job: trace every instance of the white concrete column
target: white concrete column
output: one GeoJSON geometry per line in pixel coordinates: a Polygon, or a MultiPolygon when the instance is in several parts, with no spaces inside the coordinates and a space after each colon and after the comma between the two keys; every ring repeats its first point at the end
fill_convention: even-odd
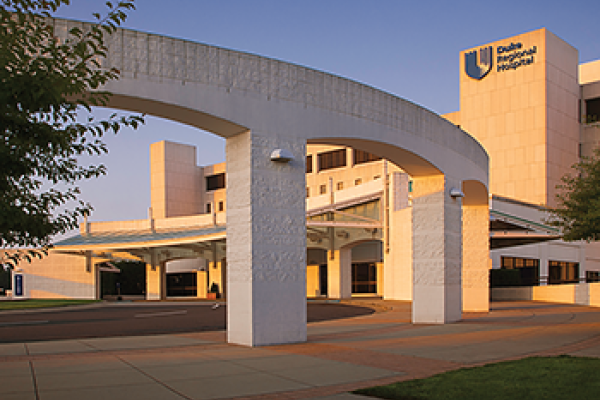
{"type": "Polygon", "coordinates": [[[94,264],[94,276],[93,280],[94,284],[94,299],[99,300],[101,300],[101,272],[99,266],[96,264],[94,264]]]}
{"type": "Polygon", "coordinates": [[[352,292],[352,263],[351,248],[343,248],[339,250],[329,250],[327,253],[327,271],[328,297],[334,299],[340,299],[351,298],[352,292]]]}
{"type": "Polygon", "coordinates": [[[485,205],[463,205],[462,214],[463,244],[462,253],[463,261],[462,272],[462,293],[463,311],[468,312],[489,312],[489,266],[490,262],[489,257],[489,206],[485,205]]]}
{"type": "Polygon", "coordinates": [[[384,290],[384,281],[385,283],[384,274],[384,263],[382,262],[378,262],[377,264],[376,262],[377,286],[377,295],[382,296],[383,296],[384,290]]]}
{"type": "Polygon", "coordinates": [[[549,268],[548,243],[541,243],[538,248],[539,248],[539,274],[540,286],[544,286],[548,285],[549,273],[549,268]]]}
{"type": "Polygon", "coordinates": [[[227,139],[226,147],[227,155],[227,286],[228,290],[227,321],[228,342],[251,346],[255,346],[306,341],[306,228],[305,205],[305,141],[251,132],[247,132],[227,139]],[[285,149],[293,153],[294,159],[288,163],[270,161],[271,152],[276,149],[285,149]]]}
{"type": "Polygon", "coordinates": [[[413,234],[413,292],[412,319],[413,323],[447,323],[461,320],[461,256],[462,250],[461,227],[461,200],[451,198],[448,193],[451,187],[461,187],[457,180],[450,181],[443,175],[435,176],[413,177],[412,208],[413,234]]]}
{"type": "Polygon", "coordinates": [[[412,301],[413,273],[412,246],[412,209],[409,205],[409,175],[395,172],[390,175],[389,206],[389,227],[390,231],[388,239],[389,243],[384,250],[384,264],[383,297],[387,300],[395,300],[412,301]]]}
{"type": "Polygon", "coordinates": [[[207,271],[196,271],[197,281],[197,288],[196,297],[199,298],[206,299],[208,290],[207,289],[207,271]]]}
{"type": "Polygon", "coordinates": [[[146,300],[162,300],[166,299],[166,263],[152,263],[146,264],[146,300]]]}
{"type": "Polygon", "coordinates": [[[587,264],[586,249],[589,243],[586,243],[582,241],[583,242],[579,242],[579,255],[578,259],[579,263],[579,283],[586,283],[586,262],[587,264]]]}

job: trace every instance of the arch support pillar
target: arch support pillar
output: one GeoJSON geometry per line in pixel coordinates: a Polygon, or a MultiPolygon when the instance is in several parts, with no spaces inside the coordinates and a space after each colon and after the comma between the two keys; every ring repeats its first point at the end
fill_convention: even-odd
{"type": "Polygon", "coordinates": [[[413,283],[412,240],[412,209],[409,205],[409,174],[394,172],[390,176],[390,181],[387,201],[389,205],[389,227],[393,234],[387,235],[387,243],[384,243],[384,278],[383,282],[384,288],[383,295],[386,300],[412,301],[413,283]]]}
{"type": "Polygon", "coordinates": [[[227,305],[227,342],[251,346],[268,345],[306,341],[306,228],[305,205],[305,140],[257,133],[249,131],[226,139],[227,179],[227,269],[228,300],[227,305]],[[294,160],[288,163],[270,161],[270,154],[275,149],[287,149],[294,155],[294,160]]]}
{"type": "Polygon", "coordinates": [[[159,262],[154,250],[151,250],[150,263],[146,263],[146,300],[162,300],[166,299],[166,262],[159,262]]]}
{"type": "Polygon", "coordinates": [[[334,299],[340,299],[351,298],[352,294],[352,255],[351,248],[342,248],[338,250],[328,250],[327,255],[328,293],[328,297],[334,299]]]}
{"type": "Polygon", "coordinates": [[[463,291],[462,296],[463,300],[463,311],[468,312],[489,312],[489,270],[490,266],[489,251],[489,208],[487,204],[482,205],[463,205],[462,223],[463,235],[463,242],[462,254],[463,258],[462,279],[463,291]]]}
{"type": "Polygon", "coordinates": [[[460,187],[458,181],[453,181],[443,175],[413,177],[413,204],[412,211],[413,233],[413,289],[412,322],[440,324],[454,322],[461,319],[461,267],[462,245],[461,200],[451,198],[448,191],[452,187],[460,187]]]}

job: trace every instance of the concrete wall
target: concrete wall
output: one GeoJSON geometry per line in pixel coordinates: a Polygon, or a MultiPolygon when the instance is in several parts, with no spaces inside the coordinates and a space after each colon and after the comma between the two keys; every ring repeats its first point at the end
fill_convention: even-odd
{"type": "Polygon", "coordinates": [[[201,213],[208,213],[208,205],[211,204],[212,212],[219,214],[224,214],[227,209],[226,188],[208,191],[206,189],[206,178],[213,175],[221,174],[226,172],[226,163],[220,163],[203,167],[201,180],[204,189],[201,203],[203,203],[201,213]],[[222,211],[220,208],[222,203],[222,211]]]}
{"type": "Polygon", "coordinates": [[[160,218],[194,215],[201,213],[202,199],[201,175],[196,160],[196,147],[188,145],[165,141],[151,144],[150,151],[151,206],[153,211],[153,217],[160,218]]]}
{"type": "Polygon", "coordinates": [[[588,283],[523,287],[492,288],[490,294],[492,301],[537,301],[558,303],[586,305],[589,306],[600,307],[600,281],[593,283],[588,283]]]}
{"type": "Polygon", "coordinates": [[[587,259],[585,255],[588,244],[583,242],[563,242],[559,240],[556,240],[547,242],[500,249],[490,251],[490,255],[492,260],[493,268],[501,268],[501,257],[513,257],[538,259],[540,268],[540,278],[541,284],[546,284],[549,274],[549,261],[558,261],[575,262],[580,263],[580,279],[585,279],[585,270],[591,270],[597,265],[598,261],[594,259],[587,259]]]}
{"type": "MultiPolygon", "coordinates": [[[[102,260],[62,254],[51,251],[49,255],[40,260],[36,258],[32,263],[21,262],[13,274],[13,280],[15,274],[23,275],[24,291],[23,298],[62,298],[85,299],[99,299],[99,290],[97,286],[98,278],[98,271],[94,264],[102,260]]],[[[15,286],[13,281],[13,289],[15,286]]]]}

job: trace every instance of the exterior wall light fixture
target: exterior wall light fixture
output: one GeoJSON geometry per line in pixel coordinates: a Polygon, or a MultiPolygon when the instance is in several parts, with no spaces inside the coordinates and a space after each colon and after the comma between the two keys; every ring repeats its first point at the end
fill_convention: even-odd
{"type": "Polygon", "coordinates": [[[460,189],[456,188],[451,188],[449,192],[450,197],[451,197],[455,199],[457,198],[461,198],[465,196],[464,194],[460,189]]]}
{"type": "Polygon", "coordinates": [[[270,156],[271,161],[283,163],[288,163],[293,160],[294,160],[294,156],[293,155],[289,150],[283,149],[277,149],[273,150],[270,156]]]}

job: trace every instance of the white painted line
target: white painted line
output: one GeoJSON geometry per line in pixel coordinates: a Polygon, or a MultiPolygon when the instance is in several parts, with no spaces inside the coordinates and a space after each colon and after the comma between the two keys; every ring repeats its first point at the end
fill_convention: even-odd
{"type": "Polygon", "coordinates": [[[135,314],[134,317],[137,318],[141,318],[158,317],[176,315],[182,315],[187,314],[188,310],[181,310],[179,311],[173,311],[163,312],[144,314],[135,314]]]}
{"type": "Polygon", "coordinates": [[[44,324],[49,323],[49,320],[42,320],[38,321],[24,321],[8,322],[0,323],[0,327],[5,326],[9,326],[28,325],[33,325],[44,324]]]}

